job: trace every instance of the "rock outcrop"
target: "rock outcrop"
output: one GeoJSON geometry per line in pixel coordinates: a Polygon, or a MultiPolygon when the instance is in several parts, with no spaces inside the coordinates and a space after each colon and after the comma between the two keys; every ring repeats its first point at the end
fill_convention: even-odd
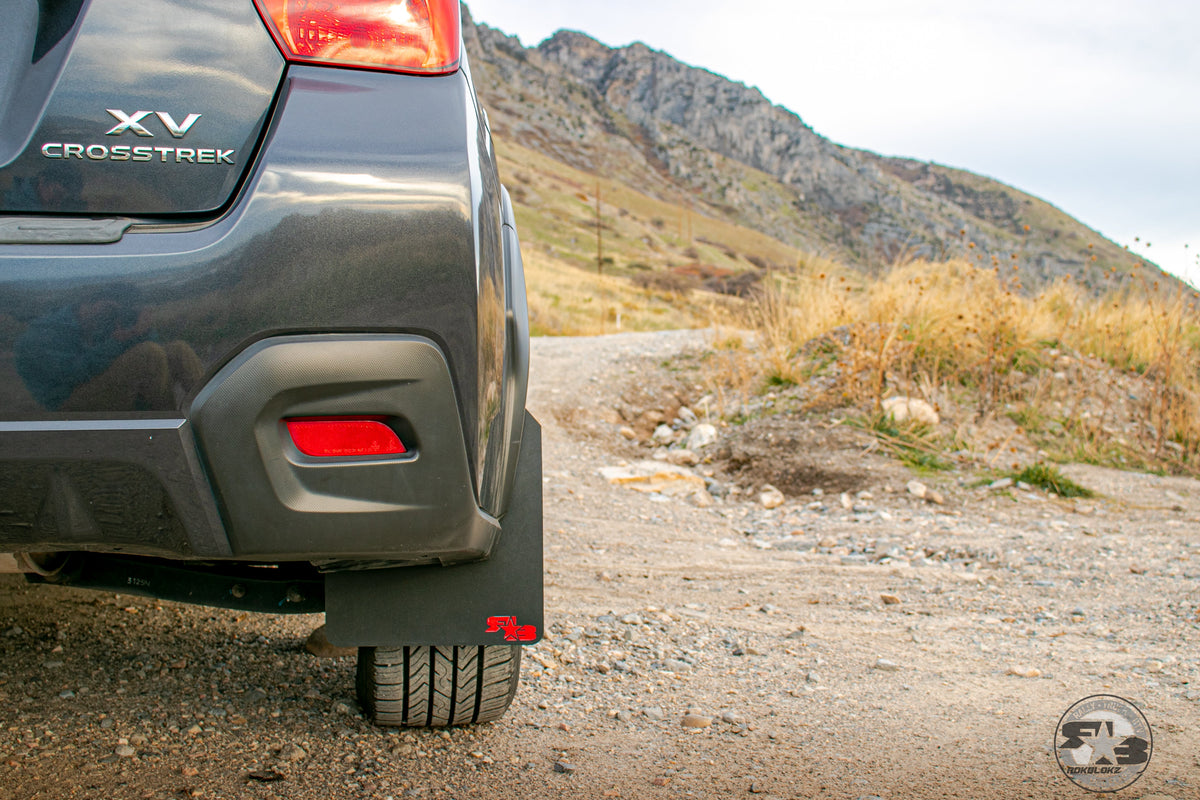
{"type": "Polygon", "coordinates": [[[480,94],[489,109],[496,137],[534,147],[571,167],[622,181],[650,195],[695,207],[697,212],[722,216],[799,248],[830,255],[862,270],[873,270],[905,258],[963,256],[985,266],[1007,266],[1016,258],[1025,266],[1024,286],[1035,289],[1068,273],[1097,288],[1108,271],[1127,272],[1140,260],[1049,204],[993,180],[946,167],[842,147],[815,133],[795,112],[773,104],[758,91],[639,44],[613,49],[580,32],[560,31],[534,48],[485,25],[475,25],[464,7],[464,31],[480,94]]]}

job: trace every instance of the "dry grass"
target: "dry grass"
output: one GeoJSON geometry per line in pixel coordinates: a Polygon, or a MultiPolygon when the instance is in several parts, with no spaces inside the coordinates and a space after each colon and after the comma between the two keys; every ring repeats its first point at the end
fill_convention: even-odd
{"type": "Polygon", "coordinates": [[[526,262],[532,329],[540,335],[591,335],[624,331],[709,327],[740,316],[741,300],[699,289],[707,277],[721,276],[736,286],[753,287],[780,273],[798,280],[820,272],[847,274],[847,268],[826,259],[811,256],[770,236],[724,218],[722,212],[689,195],[653,197],[617,179],[603,178],[571,167],[539,151],[499,138],[497,144],[501,173],[512,194],[526,262]],[[604,259],[602,275],[597,263],[596,189],[601,192],[601,234],[604,259]]]}
{"type": "Polygon", "coordinates": [[[564,263],[595,272],[597,264],[595,204],[597,188],[601,195],[601,219],[604,256],[613,260],[605,266],[605,272],[629,278],[640,272],[664,270],[696,262],[736,273],[767,268],[794,269],[804,254],[768,235],[725,219],[722,213],[689,196],[663,199],[649,196],[626,183],[574,169],[546,155],[499,138],[497,148],[502,179],[510,188],[526,252],[536,250],[564,263]]]}
{"type": "Polygon", "coordinates": [[[1098,299],[1067,279],[1032,297],[1020,292],[1018,268],[1006,274],[958,260],[941,263],[918,261],[898,265],[876,282],[858,285],[829,273],[778,281],[746,314],[746,322],[760,333],[758,356],[763,385],[795,385],[816,374],[823,378],[822,404],[857,406],[867,415],[878,416],[883,399],[897,395],[921,397],[943,409],[968,406],[977,421],[1004,415],[1019,422],[1023,433],[1058,457],[1174,471],[1200,472],[1200,322],[1193,294],[1167,294],[1135,277],[1098,299]]]}
{"type": "Polygon", "coordinates": [[[729,316],[729,312],[721,310],[732,301],[714,295],[693,297],[687,294],[640,288],[621,278],[594,274],[527,248],[525,262],[531,329],[534,335],[557,335],[580,336],[636,331],[696,328],[708,325],[713,317],[729,316]]]}

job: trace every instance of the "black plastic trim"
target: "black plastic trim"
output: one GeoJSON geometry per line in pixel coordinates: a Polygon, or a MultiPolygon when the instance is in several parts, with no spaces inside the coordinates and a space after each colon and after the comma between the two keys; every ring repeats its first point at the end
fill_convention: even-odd
{"type": "Polygon", "coordinates": [[[510,502],[520,451],[527,393],[530,356],[529,328],[524,269],[511,201],[507,190],[501,187],[501,228],[505,294],[505,342],[502,381],[502,410],[494,422],[489,437],[488,467],[482,479],[481,505],[495,515],[502,517],[510,502]]]}
{"type": "Polygon", "coordinates": [[[530,351],[530,337],[525,274],[519,239],[516,229],[515,216],[508,191],[502,188],[503,247],[506,275],[506,313],[507,359],[504,385],[507,429],[505,438],[507,451],[502,462],[505,468],[499,508],[507,508],[514,486],[522,439],[529,379],[530,351]]]}
{"type": "Polygon", "coordinates": [[[266,613],[304,614],[324,611],[324,581],[315,571],[294,568],[193,564],[123,556],[91,554],[73,554],[64,569],[54,576],[26,575],[30,583],[77,587],[207,606],[266,613]]]}
{"type": "Polygon", "coordinates": [[[331,334],[272,338],[255,343],[222,369],[198,396],[191,412],[206,467],[215,488],[235,556],[249,560],[384,561],[399,564],[457,563],[487,557],[499,533],[499,523],[478,508],[470,475],[465,442],[450,374],[444,354],[432,341],[418,336],[331,334]],[[415,456],[378,460],[309,458],[300,454],[288,436],[282,419],[337,415],[380,415],[402,419],[415,438],[415,456]]]}
{"type": "MultiPolygon", "coordinates": [[[[156,546],[152,537],[143,533],[135,543],[112,538],[111,529],[124,527],[119,519],[102,526],[95,521],[95,509],[73,500],[70,480],[63,476],[49,489],[48,506],[60,508],[54,527],[42,528],[34,524],[12,530],[6,521],[0,525],[0,544],[10,551],[38,551],[43,544],[50,549],[80,550],[120,546],[145,554],[207,558],[224,558],[233,555],[196,452],[188,422],[180,419],[0,422],[0,465],[27,471],[42,465],[79,465],[86,471],[88,465],[125,464],[144,469],[161,486],[186,536],[186,542],[156,546]]],[[[122,531],[126,536],[136,536],[138,530],[122,531]]]]}

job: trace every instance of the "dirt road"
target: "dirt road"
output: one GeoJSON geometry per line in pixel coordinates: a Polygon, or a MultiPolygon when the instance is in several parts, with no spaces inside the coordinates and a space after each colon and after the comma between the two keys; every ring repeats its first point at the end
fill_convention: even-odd
{"type": "Polygon", "coordinates": [[[913,476],[841,434],[792,436],[783,447],[805,447],[843,483],[767,510],[753,485],[729,496],[735,479],[716,473],[711,502],[612,485],[597,471],[648,457],[650,450],[624,438],[616,411],[689,382],[688,372],[662,366],[678,350],[704,343],[703,333],[535,341],[532,408],[544,425],[548,640],[526,652],[524,682],[511,713],[497,724],[444,733],[382,731],[362,721],[353,702],[353,659],[316,660],[302,645],[319,618],[273,618],[191,608],[127,597],[28,586],[0,575],[0,798],[339,798],[584,797],[1077,798],[1087,795],[1059,772],[1053,749],[1058,718],[1076,701],[1093,694],[1119,694],[1140,706],[1154,730],[1153,758],[1142,780],[1116,797],[1194,799],[1200,792],[1200,484],[1075,466],[1069,474],[1103,494],[1097,501],[1063,501],[1018,488],[973,487],[969,473],[922,480],[946,500],[939,506],[905,490],[913,476]]]}

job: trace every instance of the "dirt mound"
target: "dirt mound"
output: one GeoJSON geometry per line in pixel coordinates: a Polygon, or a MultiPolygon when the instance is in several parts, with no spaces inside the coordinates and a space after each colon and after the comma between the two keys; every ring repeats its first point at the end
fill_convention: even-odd
{"type": "Polygon", "coordinates": [[[769,483],[788,496],[811,495],[815,488],[828,493],[855,492],[882,482],[894,467],[885,461],[862,453],[870,439],[860,431],[814,418],[776,416],[753,420],[729,431],[715,454],[714,461],[725,476],[740,485],[756,488],[769,483]]]}

